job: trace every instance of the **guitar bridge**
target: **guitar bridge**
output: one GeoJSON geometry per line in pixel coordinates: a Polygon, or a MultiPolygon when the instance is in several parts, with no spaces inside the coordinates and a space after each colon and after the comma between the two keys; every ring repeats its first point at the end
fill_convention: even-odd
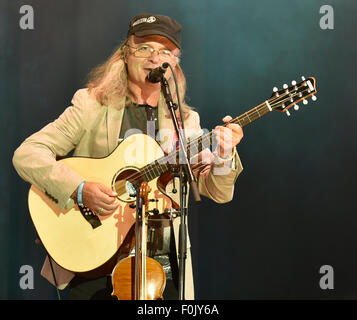
{"type": "Polygon", "coordinates": [[[102,224],[98,216],[91,210],[88,207],[84,206],[78,206],[82,215],[92,227],[94,229],[102,225],[102,224]]]}

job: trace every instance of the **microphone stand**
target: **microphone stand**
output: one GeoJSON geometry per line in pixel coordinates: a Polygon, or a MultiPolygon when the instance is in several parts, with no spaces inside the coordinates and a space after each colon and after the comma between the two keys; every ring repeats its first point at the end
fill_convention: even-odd
{"type": "Polygon", "coordinates": [[[141,248],[140,244],[142,240],[139,231],[140,226],[142,229],[143,209],[142,211],[143,199],[139,196],[140,194],[140,185],[139,185],[137,186],[136,187],[136,210],[135,233],[135,268],[134,291],[134,299],[136,300],[140,300],[140,265],[142,265],[143,261],[141,261],[140,257],[140,253],[141,248]],[[141,219],[141,224],[140,222],[141,219]]]}
{"type": "Polygon", "coordinates": [[[182,135],[181,133],[175,111],[177,107],[173,102],[168,82],[164,76],[161,77],[161,88],[167,105],[171,115],[176,133],[179,143],[180,161],[182,155],[183,162],[180,166],[180,203],[181,213],[180,217],[179,238],[179,300],[185,300],[185,270],[187,254],[187,215],[188,211],[187,204],[187,184],[189,182],[195,201],[200,203],[201,199],[198,190],[197,182],[195,177],[193,174],[187,154],[186,149],[186,140],[184,136],[184,129],[182,135]]]}

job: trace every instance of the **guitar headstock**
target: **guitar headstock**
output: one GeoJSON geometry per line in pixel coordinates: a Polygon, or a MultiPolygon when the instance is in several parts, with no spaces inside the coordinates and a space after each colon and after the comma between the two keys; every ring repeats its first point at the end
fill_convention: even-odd
{"type": "Polygon", "coordinates": [[[314,101],[318,100],[315,95],[317,93],[316,86],[316,82],[315,78],[311,77],[308,78],[302,77],[302,81],[298,83],[296,81],[292,81],[291,86],[284,84],[283,89],[273,88],[273,93],[271,97],[267,102],[269,103],[269,107],[273,110],[284,112],[290,117],[290,112],[287,110],[293,107],[296,112],[299,108],[298,104],[301,100],[305,106],[308,104],[307,98],[312,97],[310,98],[314,101]]]}

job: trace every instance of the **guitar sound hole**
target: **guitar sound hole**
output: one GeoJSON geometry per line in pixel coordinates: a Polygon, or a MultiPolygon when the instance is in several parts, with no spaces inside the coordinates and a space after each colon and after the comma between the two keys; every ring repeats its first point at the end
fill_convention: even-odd
{"type": "Polygon", "coordinates": [[[142,181],[141,175],[139,169],[135,168],[126,168],[119,171],[113,180],[113,189],[118,193],[118,197],[121,201],[128,202],[132,202],[136,200],[136,185],[142,181]]]}

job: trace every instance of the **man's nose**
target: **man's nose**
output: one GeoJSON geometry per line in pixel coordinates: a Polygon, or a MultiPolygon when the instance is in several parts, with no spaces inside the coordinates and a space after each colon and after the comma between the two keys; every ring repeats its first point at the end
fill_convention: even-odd
{"type": "Polygon", "coordinates": [[[152,54],[150,58],[148,59],[154,63],[158,63],[160,59],[160,57],[158,51],[155,50],[152,54]]]}

